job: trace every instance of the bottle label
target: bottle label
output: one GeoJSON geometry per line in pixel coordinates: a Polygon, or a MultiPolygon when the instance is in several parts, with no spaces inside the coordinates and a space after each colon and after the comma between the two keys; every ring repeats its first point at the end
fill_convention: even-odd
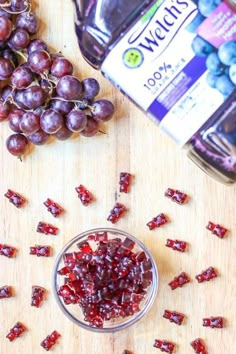
{"type": "Polygon", "coordinates": [[[236,10],[228,2],[219,0],[158,0],[153,5],[120,40],[109,53],[102,65],[102,71],[107,78],[142,108],[154,120],[160,124],[160,128],[165,131],[180,145],[184,145],[217,110],[236,88],[236,10]]]}

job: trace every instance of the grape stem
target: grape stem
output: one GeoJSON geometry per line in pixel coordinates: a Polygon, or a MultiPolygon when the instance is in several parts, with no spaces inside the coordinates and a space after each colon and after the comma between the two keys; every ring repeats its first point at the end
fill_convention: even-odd
{"type": "Polygon", "coordinates": [[[15,51],[16,55],[17,54],[24,59],[25,63],[27,60],[27,56],[21,51],[15,51]]]}
{"type": "MultiPolygon", "coordinates": [[[[80,100],[68,100],[61,97],[51,97],[51,100],[58,100],[66,102],[70,102],[78,104],[84,104],[84,102],[80,100]]],[[[86,103],[86,107],[91,109],[92,111],[92,106],[91,106],[87,104],[86,103]]]]}

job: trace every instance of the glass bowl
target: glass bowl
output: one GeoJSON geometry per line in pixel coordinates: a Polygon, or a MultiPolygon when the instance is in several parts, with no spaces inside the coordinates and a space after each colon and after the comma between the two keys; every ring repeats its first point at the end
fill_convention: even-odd
{"type": "Polygon", "coordinates": [[[140,320],[150,309],[156,296],[158,288],[158,273],[156,264],[151,254],[144,244],[133,236],[121,230],[110,228],[97,228],[81,233],[66,244],[57,256],[53,272],[53,290],[57,303],[65,315],[76,324],[88,330],[102,333],[118,331],[128,327],[140,320]]]}

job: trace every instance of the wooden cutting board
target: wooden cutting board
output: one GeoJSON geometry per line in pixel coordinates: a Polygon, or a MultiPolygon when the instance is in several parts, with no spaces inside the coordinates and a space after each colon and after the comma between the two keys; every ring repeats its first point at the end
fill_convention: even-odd
{"type": "Polygon", "coordinates": [[[198,337],[205,339],[210,354],[233,353],[236,341],[235,305],[236,289],[235,277],[236,257],[236,214],[235,209],[236,189],[219,184],[207,176],[186,157],[184,152],[180,150],[141,112],[105,80],[100,74],[89,67],[81,57],[76,41],[73,24],[73,9],[71,0],[34,1],[41,23],[39,37],[46,40],[53,51],[61,51],[74,65],[76,73],[80,79],[92,76],[101,82],[101,97],[111,99],[116,107],[116,114],[113,120],[104,125],[105,133],[92,138],[79,137],[63,142],[53,141],[45,146],[32,148],[30,153],[21,162],[6,152],[5,141],[10,132],[6,122],[1,123],[0,188],[0,242],[17,246],[18,252],[14,260],[0,256],[0,286],[8,284],[15,288],[14,298],[0,300],[0,354],[36,354],[45,353],[39,343],[55,329],[62,335],[52,352],[56,354],[122,354],[123,349],[129,349],[135,354],[153,354],[159,351],[152,346],[156,338],[170,340],[177,344],[177,353],[184,354],[194,353],[189,342],[198,337]],[[65,243],[80,232],[96,227],[112,226],[106,219],[115,201],[115,194],[118,189],[119,173],[123,170],[135,175],[130,194],[118,194],[118,200],[126,205],[130,211],[115,226],[131,233],[144,242],[153,254],[158,267],[160,278],[158,295],[150,312],[140,322],[121,332],[106,335],[89,332],[76,326],[66,318],[56,304],[52,291],[52,270],[56,255],[65,243]],[[186,192],[190,197],[189,203],[181,207],[163,196],[166,187],[177,188],[186,192]],[[43,285],[48,291],[47,299],[39,309],[30,306],[32,285],[43,285]],[[202,317],[223,315],[227,321],[227,327],[220,331],[202,327],[202,317]],[[9,187],[26,196],[28,203],[23,209],[17,209],[3,196],[9,187]],[[96,201],[87,207],[82,206],[75,192],[75,187],[82,183],[96,196],[96,201]],[[186,271],[191,277],[192,282],[181,289],[171,291],[167,282],[182,271],[186,271]],[[161,212],[167,213],[171,222],[157,231],[149,231],[145,223],[161,212]],[[29,247],[36,244],[50,244],[53,248],[53,256],[49,258],[39,258],[29,255],[29,247]],[[217,222],[229,228],[230,232],[224,240],[218,239],[205,229],[209,220],[217,222]],[[67,210],[62,217],[55,219],[46,210],[43,204],[47,197],[54,199],[67,210]],[[8,331],[17,321],[21,321],[29,328],[25,335],[11,343],[5,338],[8,331]],[[220,276],[211,282],[198,284],[194,276],[209,266],[215,266],[220,276]],[[180,254],[164,246],[168,237],[184,240],[189,243],[188,253],[180,254]],[[54,224],[60,228],[58,236],[44,236],[36,232],[37,223],[41,220],[54,224]],[[186,314],[186,320],[182,326],[177,326],[162,318],[165,309],[178,311],[186,314]]]}

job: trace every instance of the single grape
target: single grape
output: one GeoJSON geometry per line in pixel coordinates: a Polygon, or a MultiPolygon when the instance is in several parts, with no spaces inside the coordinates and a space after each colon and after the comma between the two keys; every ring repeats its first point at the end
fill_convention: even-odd
{"type": "Polygon", "coordinates": [[[82,111],[78,109],[74,109],[67,115],[66,120],[66,127],[73,132],[79,132],[83,130],[86,127],[87,123],[87,118],[86,114],[82,111]]]}
{"type": "Polygon", "coordinates": [[[223,43],[219,48],[218,55],[221,62],[226,65],[229,66],[236,64],[236,41],[230,41],[223,43]]]}
{"type": "Polygon", "coordinates": [[[43,105],[44,102],[46,98],[46,94],[42,88],[38,85],[33,85],[35,86],[31,86],[24,90],[23,103],[24,105],[30,109],[35,109],[43,105]]]}
{"type": "Polygon", "coordinates": [[[198,56],[203,57],[207,56],[214,51],[215,51],[215,47],[214,47],[208,42],[201,37],[197,35],[193,40],[191,46],[194,53],[198,56]]]}
{"type": "Polygon", "coordinates": [[[87,124],[85,128],[80,132],[81,135],[87,137],[92,137],[92,136],[96,135],[99,129],[99,125],[97,121],[92,118],[88,118],[87,120],[87,124]]]}
{"type": "Polygon", "coordinates": [[[11,81],[12,85],[18,89],[21,89],[26,88],[33,82],[34,78],[32,71],[26,66],[20,66],[16,69],[15,69],[11,77],[11,81]]]}
{"type": "Polygon", "coordinates": [[[7,149],[12,155],[20,157],[21,156],[26,152],[28,142],[27,138],[23,135],[18,133],[10,135],[7,139],[6,144],[7,149]]]}
{"type": "Polygon", "coordinates": [[[26,30],[22,29],[17,29],[13,31],[8,41],[8,43],[9,47],[15,50],[18,50],[25,49],[28,45],[30,41],[30,37],[28,32],[26,30]]]}
{"type": "Polygon", "coordinates": [[[52,109],[48,109],[44,111],[40,118],[40,123],[41,129],[45,132],[49,134],[55,134],[63,125],[64,119],[63,121],[63,116],[58,112],[52,109]]]}
{"type": "Polygon", "coordinates": [[[77,100],[79,97],[82,91],[82,86],[79,80],[73,76],[69,75],[67,75],[59,79],[59,80],[57,84],[56,89],[58,96],[59,96],[67,100],[77,100]]]}
{"type": "Polygon", "coordinates": [[[74,107],[74,103],[58,99],[52,99],[50,102],[50,108],[52,108],[62,114],[68,114],[74,107]]]}
{"type": "Polygon", "coordinates": [[[23,109],[27,109],[29,108],[25,103],[25,90],[15,90],[13,93],[14,101],[16,102],[17,106],[23,109]]]}
{"type": "Polygon", "coordinates": [[[54,135],[57,139],[63,141],[68,139],[72,136],[73,132],[66,127],[64,124],[54,135]]]}
{"type": "Polygon", "coordinates": [[[107,121],[111,119],[114,112],[114,107],[112,103],[108,100],[104,99],[100,99],[100,100],[95,101],[92,105],[91,113],[93,118],[94,119],[99,122],[99,121],[103,121],[103,122],[107,121]]]}
{"type": "Polygon", "coordinates": [[[61,56],[57,56],[59,57],[54,58],[51,68],[51,75],[52,75],[58,78],[61,78],[66,75],[71,75],[73,72],[73,67],[71,63],[65,58],[61,56]]]}
{"type": "Polygon", "coordinates": [[[4,80],[9,79],[12,74],[15,68],[13,64],[10,60],[4,58],[0,58],[0,80],[4,80]]]}
{"type": "Polygon", "coordinates": [[[28,63],[31,70],[37,73],[44,73],[44,72],[49,70],[51,66],[51,60],[50,55],[47,51],[43,50],[36,50],[29,54],[28,59],[28,63]]]}
{"type": "Polygon", "coordinates": [[[37,32],[39,25],[38,19],[37,19],[36,15],[32,12],[23,12],[16,17],[16,23],[15,21],[16,28],[20,28],[25,29],[28,33],[33,34],[34,34],[37,32]]]}
{"type": "Polygon", "coordinates": [[[228,96],[234,91],[235,87],[235,86],[228,76],[229,75],[220,75],[216,81],[216,88],[222,95],[227,97],[228,96]]]}
{"type": "Polygon", "coordinates": [[[0,17],[6,17],[11,20],[12,18],[12,14],[11,14],[8,12],[7,12],[1,8],[0,9],[0,17]]]}
{"type": "Polygon", "coordinates": [[[0,101],[0,121],[2,121],[8,118],[9,113],[10,111],[10,107],[8,103],[4,103],[1,99],[0,101]]]}
{"type": "Polygon", "coordinates": [[[13,12],[21,12],[25,10],[25,12],[28,8],[29,4],[29,0],[11,0],[10,10],[13,12]]]}
{"type": "Polygon", "coordinates": [[[37,114],[33,112],[25,112],[25,113],[22,118],[20,123],[20,127],[23,133],[27,134],[32,134],[36,132],[40,129],[40,116],[37,114]]]}
{"type": "Polygon", "coordinates": [[[88,100],[92,100],[98,94],[100,90],[100,86],[97,80],[93,78],[87,78],[82,81],[82,85],[83,97],[88,100]]]}
{"type": "Polygon", "coordinates": [[[206,60],[206,66],[212,74],[217,75],[219,75],[223,73],[225,69],[225,67],[221,62],[219,58],[217,53],[215,52],[213,52],[209,54],[206,60]]]}
{"type": "Polygon", "coordinates": [[[11,110],[8,116],[8,121],[10,129],[17,133],[22,133],[22,131],[20,127],[20,123],[25,112],[25,111],[21,109],[16,108],[12,110],[11,110]]]}
{"type": "Polygon", "coordinates": [[[8,17],[4,16],[1,16],[0,19],[0,41],[5,41],[10,37],[13,27],[13,25],[11,21],[8,17]]]}
{"type": "Polygon", "coordinates": [[[54,92],[55,91],[54,88],[53,88],[51,83],[46,79],[41,79],[40,81],[39,79],[39,84],[42,89],[49,95],[52,95],[54,92]]]}
{"type": "Polygon", "coordinates": [[[2,51],[1,56],[6,59],[11,60],[14,65],[16,68],[19,64],[19,63],[17,55],[10,49],[6,49],[2,51]]]}
{"type": "Polygon", "coordinates": [[[12,94],[12,92],[13,88],[9,85],[6,85],[2,88],[1,97],[4,102],[8,100],[12,94]]]}
{"type": "Polygon", "coordinates": [[[46,133],[41,129],[36,132],[27,136],[28,140],[35,145],[41,145],[45,144],[48,140],[50,135],[46,133]]]}
{"type": "Polygon", "coordinates": [[[198,6],[200,12],[203,16],[208,17],[219,5],[222,1],[223,0],[199,0],[198,5],[198,6]]]}
{"type": "Polygon", "coordinates": [[[42,40],[38,39],[33,39],[35,40],[31,40],[27,48],[28,54],[30,54],[35,51],[41,50],[48,51],[48,48],[46,43],[42,40]]]}

